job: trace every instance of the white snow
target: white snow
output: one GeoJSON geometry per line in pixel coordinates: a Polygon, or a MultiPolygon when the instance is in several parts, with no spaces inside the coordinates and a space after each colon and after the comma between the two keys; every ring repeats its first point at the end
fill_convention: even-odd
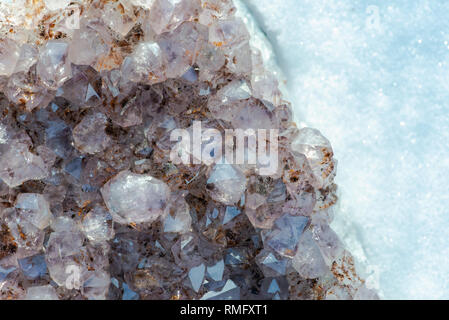
{"type": "Polygon", "coordinates": [[[422,298],[449,299],[449,196],[447,187],[449,168],[449,28],[449,2],[425,0],[356,1],[340,0],[245,0],[273,45],[280,66],[286,74],[290,98],[294,105],[299,123],[317,128],[330,139],[339,162],[337,180],[340,187],[340,205],[334,226],[353,252],[377,274],[382,297],[389,299],[415,299],[422,298]]]}

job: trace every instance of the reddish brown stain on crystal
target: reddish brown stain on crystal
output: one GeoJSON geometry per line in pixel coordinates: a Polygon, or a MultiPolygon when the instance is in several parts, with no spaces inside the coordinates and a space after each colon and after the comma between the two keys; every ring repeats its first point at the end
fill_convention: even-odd
{"type": "Polygon", "coordinates": [[[0,234],[0,259],[15,253],[17,250],[17,245],[9,230],[9,228],[4,224],[1,225],[0,234]]]}

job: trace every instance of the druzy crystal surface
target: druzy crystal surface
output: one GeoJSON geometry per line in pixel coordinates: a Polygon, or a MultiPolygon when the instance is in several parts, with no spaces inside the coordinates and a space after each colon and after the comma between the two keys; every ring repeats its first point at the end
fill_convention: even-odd
{"type": "Polygon", "coordinates": [[[256,46],[245,22],[231,0],[168,0],[138,1],[134,0],[54,1],[34,1],[14,14],[3,8],[7,23],[2,25],[0,50],[0,299],[326,299],[376,298],[376,293],[369,289],[356,269],[353,258],[330,227],[337,198],[335,184],[336,164],[330,142],[317,130],[308,128],[298,129],[293,120],[290,104],[283,99],[277,77],[256,46]],[[202,162],[176,163],[170,158],[177,142],[170,138],[175,129],[184,129],[189,133],[196,122],[219,133],[232,129],[278,130],[277,170],[262,175],[261,163],[202,162]]]}

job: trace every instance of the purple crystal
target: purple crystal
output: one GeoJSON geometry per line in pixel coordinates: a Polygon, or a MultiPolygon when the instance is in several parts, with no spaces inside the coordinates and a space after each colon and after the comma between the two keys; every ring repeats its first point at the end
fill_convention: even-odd
{"type": "Polygon", "coordinates": [[[246,19],[232,0],[150,0],[90,1],[46,0],[27,4],[22,18],[33,17],[22,26],[13,12],[5,11],[12,25],[0,38],[0,156],[0,299],[120,299],[125,300],[168,299],[373,299],[378,297],[357,273],[354,260],[330,226],[336,201],[336,162],[330,142],[316,129],[296,127],[290,104],[284,100],[276,72],[267,61],[256,35],[248,30],[246,19]],[[172,156],[184,153],[193,161],[175,161],[172,156]],[[229,133],[245,132],[243,144],[229,133]],[[276,167],[266,175],[263,169],[267,164],[276,167]],[[252,144],[251,132],[257,132],[258,141],[252,144]]]}

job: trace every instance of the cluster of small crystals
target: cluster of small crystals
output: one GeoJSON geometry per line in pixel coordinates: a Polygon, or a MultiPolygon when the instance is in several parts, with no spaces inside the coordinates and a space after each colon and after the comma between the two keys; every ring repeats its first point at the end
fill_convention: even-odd
{"type": "Polygon", "coordinates": [[[336,164],[329,141],[313,128],[298,129],[293,122],[290,105],[282,99],[275,76],[264,68],[262,55],[249,45],[250,36],[231,0],[104,0],[76,1],[46,0],[32,2],[26,9],[33,11],[34,26],[2,24],[0,48],[0,299],[364,299],[378,297],[356,273],[352,257],[329,226],[333,216],[332,207],[336,201],[334,179],[336,164]],[[169,158],[174,145],[169,136],[175,128],[191,128],[193,121],[202,121],[202,126],[223,131],[230,128],[279,129],[279,169],[270,176],[259,175],[258,165],[211,164],[174,165],[169,158]],[[67,22],[76,11],[80,13],[79,28],[70,29],[67,22]]]}

